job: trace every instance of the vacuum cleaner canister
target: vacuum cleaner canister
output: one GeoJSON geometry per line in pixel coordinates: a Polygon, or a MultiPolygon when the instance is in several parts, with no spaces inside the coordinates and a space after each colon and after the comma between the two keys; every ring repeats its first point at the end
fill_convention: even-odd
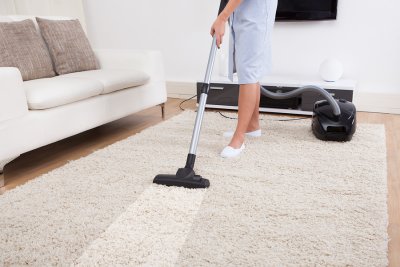
{"type": "Polygon", "coordinates": [[[353,103],[342,99],[336,101],[338,102],[341,112],[338,116],[333,114],[332,108],[326,100],[319,101],[315,103],[314,108],[314,113],[312,123],[312,129],[314,134],[318,139],[326,141],[350,141],[352,138],[356,130],[356,109],[353,103]]]}

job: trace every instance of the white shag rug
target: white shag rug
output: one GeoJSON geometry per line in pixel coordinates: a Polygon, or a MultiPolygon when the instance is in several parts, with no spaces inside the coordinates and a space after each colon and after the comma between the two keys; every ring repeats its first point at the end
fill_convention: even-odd
{"type": "Polygon", "coordinates": [[[298,266],[387,266],[387,188],[385,130],[382,125],[360,124],[352,141],[347,143],[317,141],[311,131],[310,120],[285,122],[270,121],[273,117],[263,115],[262,128],[264,132],[262,138],[246,140],[246,150],[239,158],[228,160],[219,157],[219,153],[229,140],[222,137],[222,132],[233,128],[236,122],[211,112],[206,112],[195,170],[212,182],[208,190],[192,190],[152,185],[152,178],[159,173],[173,173],[185,163],[196,113],[188,111],[169,120],[81,159],[70,163],[0,196],[0,266],[77,266],[298,266]]]}

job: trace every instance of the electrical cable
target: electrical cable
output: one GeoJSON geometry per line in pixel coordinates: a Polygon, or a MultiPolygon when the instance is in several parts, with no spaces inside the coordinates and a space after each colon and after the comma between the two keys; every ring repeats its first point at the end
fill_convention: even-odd
{"type": "MultiPolygon", "coordinates": [[[[303,120],[312,119],[309,117],[303,117],[305,118],[301,118],[285,119],[266,119],[266,121],[282,121],[280,122],[292,121],[303,120]]],[[[221,112],[218,112],[222,117],[233,120],[237,120],[239,118],[234,117],[230,117],[226,115],[221,112]]],[[[261,119],[259,120],[263,120],[265,119],[261,119]]]]}
{"type": "MultiPolygon", "coordinates": [[[[292,121],[303,120],[310,119],[312,118],[306,117],[305,118],[301,118],[285,119],[267,119],[267,121],[282,121],[280,122],[292,121]]],[[[197,95],[197,94],[180,102],[179,107],[182,111],[185,111],[185,109],[181,106],[185,103],[198,96],[197,95]]],[[[221,112],[218,112],[221,116],[227,119],[236,120],[239,118],[231,117],[230,117],[226,115],[221,112]]],[[[259,120],[263,120],[265,119],[261,119],[259,120]]]]}
{"type": "Polygon", "coordinates": [[[185,102],[189,101],[194,98],[197,97],[197,94],[189,98],[184,100],[181,102],[180,102],[179,107],[182,111],[186,111],[184,110],[186,109],[182,108],[182,104],[186,103],[185,102]]]}

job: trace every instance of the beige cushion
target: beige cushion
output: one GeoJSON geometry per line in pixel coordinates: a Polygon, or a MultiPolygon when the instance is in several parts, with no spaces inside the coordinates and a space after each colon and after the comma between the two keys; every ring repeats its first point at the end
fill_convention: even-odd
{"type": "Polygon", "coordinates": [[[22,21],[14,22],[0,22],[0,67],[15,67],[20,70],[23,80],[29,80],[47,77],[51,77],[55,76],[53,69],[52,62],[49,53],[45,44],[39,33],[38,33],[32,20],[27,19],[22,21]]]}
{"type": "Polygon", "coordinates": [[[100,94],[103,90],[103,86],[99,81],[77,78],[67,78],[58,76],[56,77],[29,81],[22,83],[26,94],[29,109],[47,109],[67,104],[92,97],[100,94]]]}
{"type": "Polygon", "coordinates": [[[79,21],[80,20],[49,20],[41,18],[36,18],[38,24],[42,35],[49,49],[54,65],[56,73],[60,75],[75,72],[98,69],[99,65],[89,42],[79,21]]]}
{"type": "Polygon", "coordinates": [[[141,71],[137,70],[112,70],[103,69],[99,70],[95,70],[82,72],[78,72],[64,75],[61,77],[71,77],[84,78],[90,80],[97,81],[101,82],[104,88],[101,94],[105,94],[124,89],[139,86],[147,83],[150,78],[147,74],[141,71]]]}

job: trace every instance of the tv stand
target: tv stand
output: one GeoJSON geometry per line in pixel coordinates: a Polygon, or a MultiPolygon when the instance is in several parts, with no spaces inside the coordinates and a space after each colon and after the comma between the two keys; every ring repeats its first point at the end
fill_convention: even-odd
{"type": "MultiPolygon", "coordinates": [[[[356,82],[352,80],[341,80],[337,82],[326,82],[318,80],[292,80],[282,77],[270,77],[260,84],[272,92],[287,92],[306,85],[316,85],[325,89],[336,99],[343,99],[352,102],[354,97],[354,92],[356,89],[356,82]]],[[[262,95],[260,101],[260,112],[306,115],[312,115],[314,103],[323,99],[319,93],[311,92],[306,92],[299,96],[283,100],[275,100],[262,95]]],[[[216,78],[211,84],[207,102],[206,108],[233,110],[238,110],[238,102],[239,86],[237,82],[231,82],[226,78],[216,78]]],[[[198,82],[197,87],[198,97],[202,84],[202,82],[198,82]]]]}

